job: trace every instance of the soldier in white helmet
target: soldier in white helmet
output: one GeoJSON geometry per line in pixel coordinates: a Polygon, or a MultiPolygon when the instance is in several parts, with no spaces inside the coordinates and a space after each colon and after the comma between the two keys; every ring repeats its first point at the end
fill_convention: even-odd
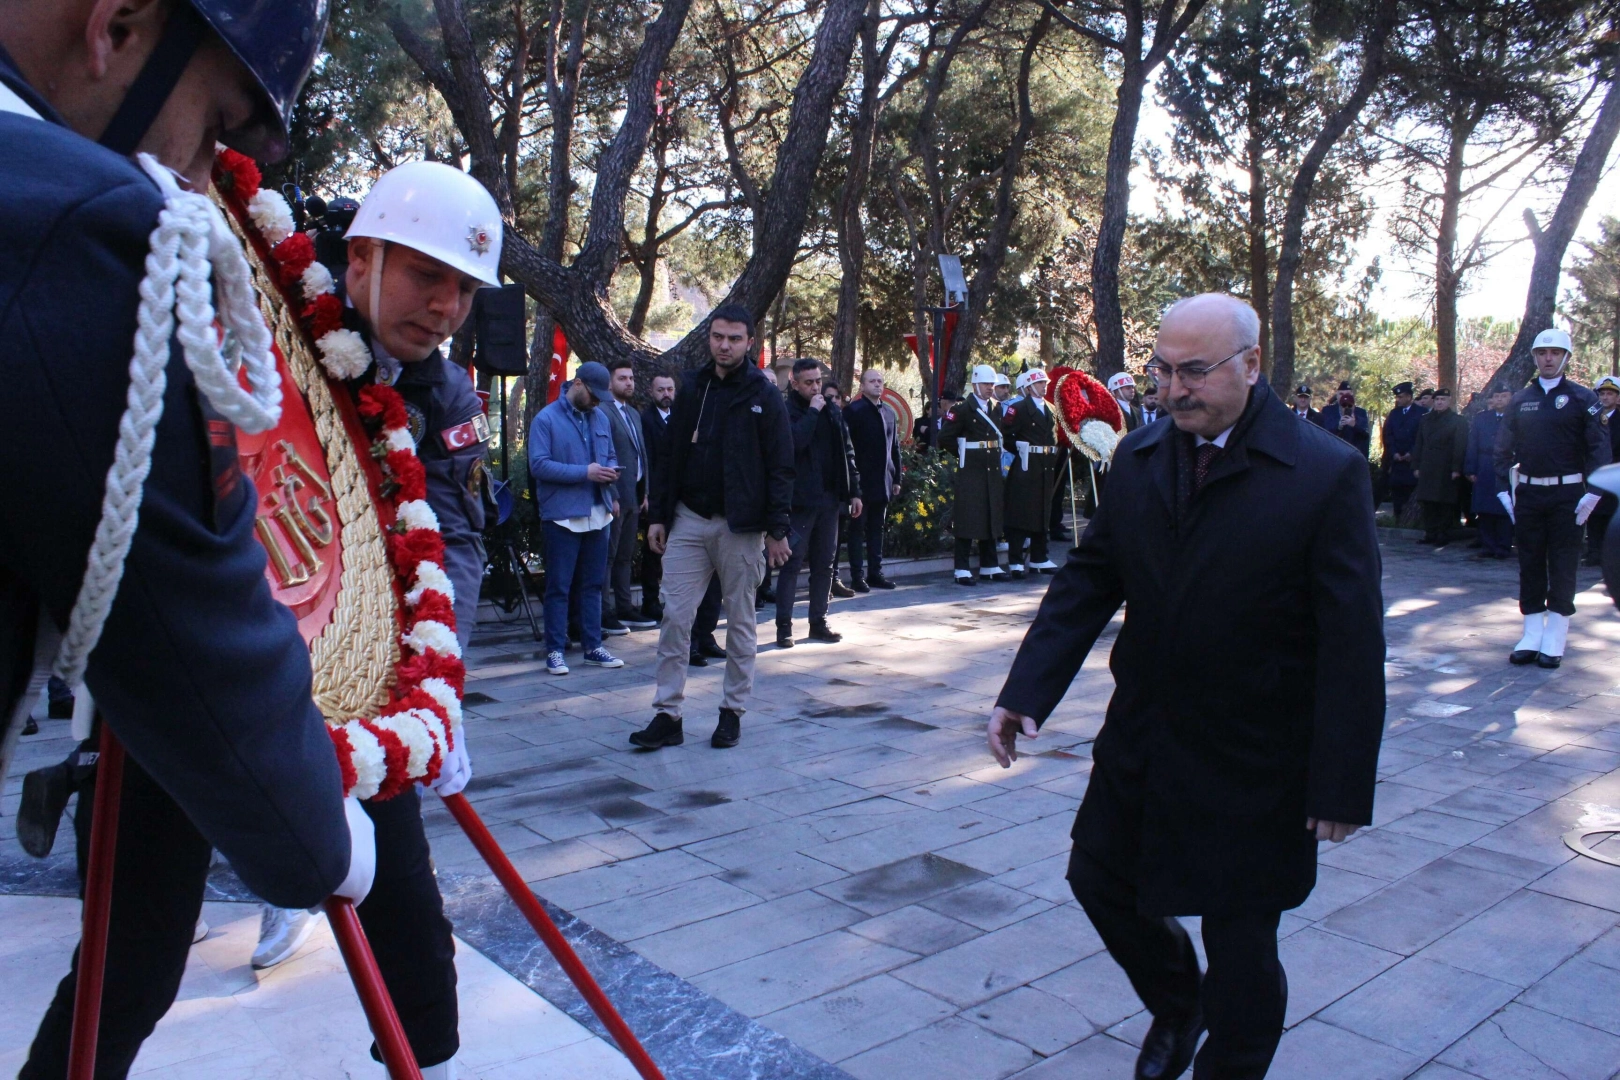
{"type": "Polygon", "coordinates": [[[1583,525],[1601,500],[1599,494],[1588,490],[1586,476],[1611,460],[1608,434],[1600,420],[1601,407],[1596,393],[1563,375],[1573,351],[1569,333],[1552,327],[1537,335],[1531,349],[1538,377],[1513,397],[1496,436],[1495,459],[1499,497],[1513,521],[1520,563],[1520,610],[1524,617],[1524,634],[1508,657],[1514,665],[1560,666],[1574,601],[1583,525]]]}
{"type": "Polygon", "coordinates": [[[1134,377],[1127,372],[1120,372],[1110,377],[1106,385],[1108,390],[1114,395],[1125,418],[1126,432],[1133,431],[1142,424],[1143,419],[1140,407],[1136,400],[1137,394],[1137,387],[1134,377]]]}
{"type": "Polygon", "coordinates": [[[1008,376],[1004,373],[996,372],[993,389],[994,399],[999,403],[1005,403],[1011,395],[1012,386],[1008,376]]]}
{"type": "Polygon", "coordinates": [[[1003,532],[1003,499],[1001,405],[994,397],[996,373],[989,365],[978,365],[972,371],[972,392],[951,406],[942,421],[938,445],[942,452],[956,455],[958,467],[954,479],[953,531],[955,538],[955,581],[968,587],[975,583],[971,565],[973,546],[979,546],[979,579],[988,582],[1005,576],[997,554],[997,540],[1003,532]]]}
{"type": "MultiPolygon", "coordinates": [[[[484,561],[482,483],[488,422],[467,371],[453,364],[439,348],[468,318],[477,289],[497,284],[503,224],[495,201],[477,180],[450,165],[423,161],[402,164],[378,179],[346,233],[348,263],[336,285],[345,302],[345,327],[359,333],[369,346],[369,365],[348,384],[354,393],[374,382],[393,386],[405,400],[410,432],[427,475],[427,495],[445,542],[445,569],[454,587],[457,637],[464,651],[473,628],[484,561]]],[[[376,828],[377,886],[357,910],[425,1080],[451,1078],[459,1040],[453,937],[433,873],[417,787],[397,796],[362,804],[376,828]]],[[[305,911],[265,910],[254,967],[271,967],[293,955],[310,933],[305,911]]],[[[432,790],[446,796],[461,791],[472,776],[464,737],[446,759],[432,790]]]]}

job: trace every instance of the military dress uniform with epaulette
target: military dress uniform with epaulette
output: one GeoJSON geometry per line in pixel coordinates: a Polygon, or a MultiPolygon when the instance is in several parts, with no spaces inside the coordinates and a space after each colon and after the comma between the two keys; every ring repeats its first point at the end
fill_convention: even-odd
{"type": "Polygon", "coordinates": [[[1496,435],[1495,462],[1499,490],[1513,490],[1515,538],[1520,560],[1520,610],[1526,617],[1549,611],[1568,618],[1575,612],[1574,599],[1583,528],[1576,518],[1577,503],[1586,492],[1586,475],[1610,461],[1609,437],[1599,419],[1601,409],[1595,392],[1562,377],[1548,389],[1539,378],[1514,395],[1496,435]],[[1517,484],[1512,485],[1516,466],[1517,484]]]}
{"type": "Polygon", "coordinates": [[[1014,454],[1005,483],[1006,534],[1009,547],[1009,571],[1017,578],[1026,571],[1026,545],[1028,570],[1050,573],[1056,570],[1048,555],[1048,522],[1049,510],[1058,482],[1058,455],[1055,436],[1055,416],[1052,406],[1041,398],[1027,396],[1008,403],[1002,413],[1002,428],[1007,449],[1014,454]]]}
{"type": "Polygon", "coordinates": [[[941,452],[953,455],[958,465],[954,478],[953,532],[955,537],[955,577],[959,582],[972,583],[970,563],[973,546],[977,543],[981,578],[992,579],[1006,574],[999,565],[995,544],[1003,532],[1004,486],[1001,464],[1003,445],[1000,403],[970,394],[951,406],[942,421],[938,445],[941,452]]]}

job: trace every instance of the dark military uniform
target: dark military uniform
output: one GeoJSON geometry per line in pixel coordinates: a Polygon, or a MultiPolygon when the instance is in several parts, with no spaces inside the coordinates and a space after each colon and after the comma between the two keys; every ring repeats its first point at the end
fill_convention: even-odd
{"type": "Polygon", "coordinates": [[[1429,411],[1423,407],[1414,404],[1403,408],[1398,406],[1392,409],[1384,420],[1382,434],[1383,460],[1394,513],[1398,519],[1418,485],[1412,460],[1396,460],[1396,455],[1412,455],[1422,419],[1429,411]]]}
{"type": "Polygon", "coordinates": [[[1040,399],[1025,397],[1009,403],[1003,411],[1002,426],[1007,449],[1016,455],[1005,482],[1006,526],[1010,567],[1016,575],[1025,565],[1025,547],[1027,541],[1029,566],[1049,563],[1047,529],[1049,508],[1058,483],[1057,469],[1058,457],[1054,434],[1055,416],[1051,405],[1040,399]]]}
{"type": "Polygon", "coordinates": [[[1518,465],[1520,481],[1515,491],[1515,537],[1520,559],[1520,611],[1527,616],[1548,610],[1564,616],[1573,615],[1578,562],[1581,554],[1582,527],[1575,519],[1576,504],[1586,491],[1585,476],[1610,460],[1610,437],[1599,419],[1601,409],[1595,392],[1562,377],[1550,390],[1543,389],[1539,378],[1515,394],[1496,436],[1495,465],[1499,489],[1509,490],[1511,468],[1518,465]]]}
{"type": "Polygon", "coordinates": [[[1003,530],[1004,486],[1001,470],[1002,434],[1000,427],[1001,405],[993,400],[982,401],[971,393],[948,409],[939,432],[939,450],[955,457],[958,466],[954,479],[953,531],[955,536],[955,571],[969,571],[973,543],[978,543],[981,577],[1001,575],[995,545],[1003,530]]]}

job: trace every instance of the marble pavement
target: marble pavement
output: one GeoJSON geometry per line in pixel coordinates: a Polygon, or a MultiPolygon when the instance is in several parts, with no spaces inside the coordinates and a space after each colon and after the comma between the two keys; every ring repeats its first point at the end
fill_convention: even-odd
{"type": "MultiPolygon", "coordinates": [[[[1090,746],[1111,688],[1104,639],[1028,757],[1003,772],[983,749],[982,723],[1043,588],[1039,582],[963,590],[939,574],[833,606],[843,643],[763,650],[741,747],[720,753],[707,746],[719,694],[719,666],[692,672],[685,746],[631,753],[625,737],[650,717],[654,631],[609,641],[629,666],[549,678],[527,632],[487,614],[469,658],[468,717],[476,774],[469,796],[671,1076],[970,1080],[1128,1077],[1147,1019],[1063,883],[1070,820],[1088,779],[1090,746]]],[[[1394,533],[1385,541],[1389,700],[1375,827],[1323,852],[1319,885],[1307,904],[1283,917],[1290,1025],[1271,1075],[1284,1080],[1541,1080],[1611,1080],[1620,1067],[1620,869],[1574,855],[1560,840],[1571,827],[1620,819],[1620,617],[1588,570],[1562,670],[1511,669],[1504,657],[1519,633],[1511,564],[1472,561],[1460,545],[1432,551],[1394,533]]],[[[435,805],[426,815],[442,880],[462,941],[591,1029],[595,1023],[534,945],[447,814],[435,805]]],[[[29,877],[10,838],[0,842],[0,892],[61,892],[69,866],[29,877]]],[[[24,742],[25,764],[65,754],[61,723],[24,742]]],[[[0,808],[13,813],[15,779],[0,808]]]]}

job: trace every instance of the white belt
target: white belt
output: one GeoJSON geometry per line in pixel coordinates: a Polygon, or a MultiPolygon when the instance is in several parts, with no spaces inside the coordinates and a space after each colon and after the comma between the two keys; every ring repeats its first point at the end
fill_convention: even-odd
{"type": "Polygon", "coordinates": [[[965,468],[967,452],[969,450],[999,450],[1001,446],[1000,441],[969,441],[963,438],[958,438],[957,443],[959,454],[959,468],[965,468]]]}
{"type": "Polygon", "coordinates": [[[1583,483],[1585,478],[1581,472],[1559,476],[1539,477],[1523,476],[1521,482],[1536,486],[1550,486],[1583,483]]]}
{"type": "Polygon", "coordinates": [[[1055,446],[1047,446],[1030,444],[1027,451],[1032,454],[1055,454],[1059,448],[1055,446]]]}

